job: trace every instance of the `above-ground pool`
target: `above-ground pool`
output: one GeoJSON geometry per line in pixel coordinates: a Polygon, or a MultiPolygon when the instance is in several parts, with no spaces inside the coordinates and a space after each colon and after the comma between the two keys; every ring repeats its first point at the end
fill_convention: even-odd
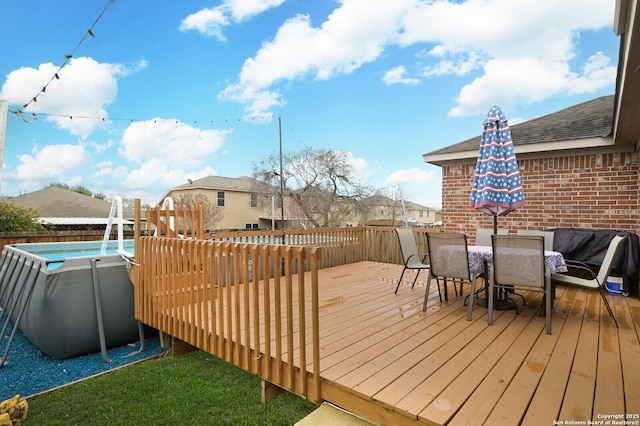
{"type": "MultiPolygon", "coordinates": [[[[118,252],[118,241],[108,241],[105,254],[101,254],[102,241],[86,242],[21,244],[5,246],[0,265],[0,305],[3,309],[2,314],[9,315],[26,337],[39,349],[53,358],[63,359],[101,351],[104,345],[110,348],[138,341],[140,337],[138,323],[134,318],[133,286],[129,278],[126,262],[118,252]],[[97,297],[94,288],[99,288],[97,297]]],[[[125,251],[133,252],[133,240],[126,240],[125,251]]]]}

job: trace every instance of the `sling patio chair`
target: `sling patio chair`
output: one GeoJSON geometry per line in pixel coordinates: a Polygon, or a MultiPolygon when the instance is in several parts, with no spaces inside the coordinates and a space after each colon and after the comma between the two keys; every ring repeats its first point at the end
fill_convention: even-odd
{"type": "MultiPolygon", "coordinates": [[[[493,229],[481,228],[476,229],[475,244],[477,246],[491,246],[491,237],[494,233],[493,229]]],[[[501,228],[496,231],[500,235],[508,235],[509,231],[508,229],[501,228]]]]}
{"type": "Polygon", "coordinates": [[[494,298],[493,297],[494,289],[501,289],[518,288],[542,292],[544,295],[546,323],[546,333],[551,335],[551,309],[552,305],[551,278],[549,270],[545,265],[544,246],[544,238],[540,236],[514,236],[492,235],[492,242],[493,258],[492,277],[488,286],[488,325],[493,323],[494,298]]]}
{"type": "Polygon", "coordinates": [[[544,236],[544,243],[545,251],[553,251],[554,239],[554,233],[551,231],[526,230],[525,230],[518,230],[517,235],[544,236]]]}
{"type": "Polygon", "coordinates": [[[422,270],[429,270],[431,266],[427,262],[428,254],[424,253],[419,253],[417,246],[414,232],[408,228],[396,228],[395,231],[398,237],[402,258],[403,256],[404,267],[398,282],[395,292],[396,295],[402,280],[404,274],[407,269],[417,271],[411,288],[413,289],[418,278],[419,274],[422,270]]]}
{"type": "MultiPolygon", "coordinates": [[[[454,289],[457,295],[456,281],[459,280],[460,284],[460,294],[462,294],[464,281],[474,283],[477,277],[477,268],[471,271],[469,265],[467,241],[466,235],[462,233],[427,233],[427,241],[430,264],[430,277],[429,284],[434,277],[436,279],[440,301],[442,302],[442,294],[440,286],[440,280],[443,279],[445,286],[445,300],[448,300],[447,285],[447,279],[453,279],[454,289]]],[[[427,285],[423,305],[423,311],[426,311],[429,294],[430,285],[427,285]]]]}
{"type": "MultiPolygon", "coordinates": [[[[491,247],[491,237],[494,233],[494,229],[482,228],[477,228],[475,236],[475,246],[484,246],[491,247]]],[[[489,281],[487,268],[484,268],[483,272],[479,276],[485,284],[489,281]]],[[[496,232],[500,235],[509,235],[509,230],[504,228],[499,228],[496,232]]],[[[476,291],[476,295],[484,291],[485,291],[486,286],[476,291]]]]}
{"type": "Polygon", "coordinates": [[[553,279],[558,283],[566,284],[593,289],[598,289],[609,314],[613,319],[618,328],[618,323],[608,302],[607,297],[606,282],[614,261],[619,253],[626,236],[615,235],[610,242],[602,263],[596,275],[587,264],[578,261],[565,259],[569,271],[581,275],[563,274],[554,274],[553,279]]]}

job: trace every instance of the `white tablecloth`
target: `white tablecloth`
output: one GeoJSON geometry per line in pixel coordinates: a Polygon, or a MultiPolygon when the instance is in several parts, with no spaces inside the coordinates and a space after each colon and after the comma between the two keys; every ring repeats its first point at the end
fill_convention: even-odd
{"type": "MultiPolygon", "coordinates": [[[[493,252],[491,246],[468,246],[468,255],[469,265],[471,270],[478,268],[479,273],[484,272],[484,262],[491,266],[493,259],[493,252]]],[[[552,275],[558,273],[567,272],[568,270],[563,256],[561,253],[553,251],[545,251],[545,263],[552,275]]]]}

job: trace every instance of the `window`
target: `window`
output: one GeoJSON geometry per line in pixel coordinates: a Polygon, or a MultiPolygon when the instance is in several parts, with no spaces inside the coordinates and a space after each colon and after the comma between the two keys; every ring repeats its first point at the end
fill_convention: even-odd
{"type": "Polygon", "coordinates": [[[258,200],[257,193],[251,193],[250,196],[251,196],[250,203],[250,207],[252,208],[256,208],[258,205],[258,200]]]}
{"type": "Polygon", "coordinates": [[[225,205],[225,193],[222,191],[218,191],[217,196],[217,206],[222,207],[226,206],[225,205]]]}
{"type": "Polygon", "coordinates": [[[249,230],[252,229],[259,229],[259,224],[257,223],[250,224],[252,223],[248,223],[246,224],[245,225],[245,229],[249,230]]]}
{"type": "Polygon", "coordinates": [[[423,218],[424,214],[424,213],[421,209],[419,212],[419,217],[422,218],[423,218]]]}

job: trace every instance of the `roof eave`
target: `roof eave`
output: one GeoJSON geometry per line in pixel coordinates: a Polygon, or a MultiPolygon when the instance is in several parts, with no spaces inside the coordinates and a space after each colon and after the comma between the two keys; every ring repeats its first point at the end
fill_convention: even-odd
{"type": "MultiPolygon", "coordinates": [[[[580,139],[567,140],[547,142],[541,142],[533,144],[522,144],[515,147],[517,154],[545,153],[590,148],[606,148],[613,147],[614,143],[612,136],[605,137],[596,137],[580,139]]],[[[426,163],[441,166],[446,163],[465,162],[477,159],[478,153],[478,149],[470,150],[452,153],[428,154],[423,154],[423,161],[426,163]]]]}

